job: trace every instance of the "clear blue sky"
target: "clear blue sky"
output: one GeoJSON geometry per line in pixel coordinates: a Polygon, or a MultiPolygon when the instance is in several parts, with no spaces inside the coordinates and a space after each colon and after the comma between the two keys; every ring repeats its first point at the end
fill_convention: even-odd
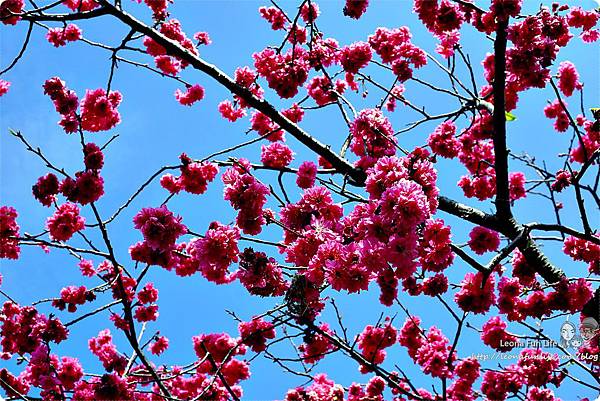
{"type": "MultiPolygon", "coordinates": [[[[232,124],[220,118],[216,106],[230,94],[201,73],[187,69],[183,74],[186,80],[205,86],[206,98],[190,108],[179,105],[172,96],[179,84],[124,64],[117,71],[112,87],[122,92],[125,98],[119,109],[123,122],[110,132],[88,134],[87,139],[102,145],[115,132],[121,136],[107,148],[104,176],[106,194],[98,203],[101,214],[106,217],[128,198],[133,190],[161,166],[175,163],[181,151],[196,159],[246,140],[247,119],[232,124]]],[[[0,100],[0,204],[17,207],[22,232],[39,233],[50,212],[31,197],[31,185],[48,170],[7,132],[9,127],[20,131],[35,145],[41,147],[51,161],[73,173],[82,167],[78,137],[66,135],[55,123],[60,119],[40,86],[47,78],[58,75],[81,96],[85,90],[106,86],[110,63],[107,52],[78,42],[56,49],[46,42],[42,29],[35,29],[30,45],[19,65],[3,78],[12,82],[11,91],[0,100]]],[[[215,286],[198,275],[183,279],[158,267],[152,267],[149,277],[159,289],[160,318],[146,332],[151,333],[158,328],[170,339],[171,347],[156,363],[185,364],[193,361],[192,335],[225,331],[237,336],[237,326],[224,309],[234,310],[245,320],[272,307],[277,300],[252,297],[239,285],[215,286]]],[[[237,66],[252,65],[252,53],[281,42],[281,32],[273,32],[256,10],[267,1],[177,1],[170,8],[173,16],[179,19],[189,36],[200,30],[209,32],[214,44],[200,49],[201,56],[231,75],[237,66]]],[[[38,249],[24,249],[19,261],[0,261],[0,271],[4,277],[2,289],[24,304],[43,298],[56,296],[62,287],[81,283],[75,259],[54,249],[48,256],[38,249]]],[[[359,22],[342,16],[342,1],[321,1],[320,29],[343,45],[365,39],[378,27],[409,26],[417,44],[433,54],[436,43],[411,12],[411,1],[374,1],[359,22]]],[[[522,95],[516,112],[517,121],[509,123],[509,149],[528,152],[539,160],[547,160],[550,170],[558,170],[562,163],[555,155],[567,148],[570,135],[555,133],[542,111],[546,101],[552,98],[551,90],[535,90],[522,95]]],[[[169,207],[184,217],[184,223],[196,232],[204,232],[211,221],[231,222],[236,215],[222,198],[222,185],[218,179],[203,196],[183,194],[170,201],[169,207]]],[[[267,360],[259,358],[252,364],[252,378],[243,384],[246,400],[282,399],[287,389],[302,383],[302,379],[287,374],[267,360]]],[[[359,332],[367,324],[376,322],[380,314],[398,315],[397,325],[405,320],[399,308],[385,308],[377,301],[379,290],[375,285],[372,292],[356,295],[335,294],[352,335],[359,332]]],[[[143,206],[158,206],[167,195],[155,182],[109,228],[119,261],[129,261],[127,248],[141,238],[130,219],[143,206]]],[[[585,45],[576,36],[557,59],[574,61],[585,84],[587,106],[598,106],[599,82],[598,76],[599,56],[597,45],[585,45]]],[[[78,324],[67,342],[55,348],[55,353],[79,357],[88,371],[97,372],[102,368],[87,348],[87,340],[111,324],[102,314],[78,324]]],[[[335,107],[308,113],[301,126],[337,150],[348,133],[335,107]]],[[[438,302],[411,298],[402,293],[401,298],[413,313],[422,317],[425,327],[436,324],[452,339],[456,325],[438,302]]],[[[347,386],[353,381],[366,382],[369,377],[359,374],[356,364],[345,357],[333,356],[321,363],[314,372],[327,372],[336,381],[347,386]]],[[[456,111],[457,102],[408,82],[405,94],[415,105],[426,105],[429,113],[456,111]]],[[[108,16],[96,21],[79,23],[87,39],[118,44],[127,31],[108,16]]],[[[441,193],[468,203],[455,183],[466,171],[458,163],[441,160],[438,165],[441,193]]],[[[480,84],[482,80],[479,62],[492,48],[492,42],[470,28],[463,31],[463,46],[474,62],[480,84]]],[[[20,24],[16,27],[0,27],[1,65],[6,66],[18,51],[27,26],[20,24]]],[[[518,203],[515,212],[519,220],[552,222],[552,211],[545,201],[531,197],[518,203]]],[[[430,380],[419,372],[400,345],[388,351],[387,368],[397,363],[414,376],[416,383],[430,389],[430,380]]],[[[550,244],[543,250],[571,276],[586,274],[586,265],[572,262],[560,252],[560,244],[550,244]]],[[[398,139],[405,149],[423,143],[435,125],[424,125],[398,139]]],[[[468,330],[459,343],[459,358],[484,350],[476,334],[468,330]]],[[[591,391],[567,383],[556,393],[566,400],[597,396],[591,391]]],[[[456,243],[464,243],[471,226],[439,213],[452,227],[456,243]]],[[[420,117],[400,106],[390,117],[395,130],[420,117]]],[[[447,86],[447,79],[430,65],[418,71],[419,78],[447,86]]],[[[566,206],[565,223],[579,228],[571,194],[561,196],[566,206]]],[[[382,97],[373,87],[367,99],[351,98],[358,108],[373,107],[382,97]]],[[[295,167],[303,160],[317,159],[288,135],[296,155],[295,167]]],[[[459,260],[448,271],[451,281],[458,282],[469,268],[459,260]]],[[[260,160],[260,143],[234,155],[260,160]]],[[[125,7],[138,15],[148,16],[145,6],[125,0],[125,7]]],[[[262,238],[279,241],[280,231],[269,228],[262,238]]],[[[557,340],[559,322],[544,325],[557,340]]],[[[526,0],[526,8],[534,11],[539,5],[538,1],[526,0]]],[[[280,106],[292,104],[278,101],[272,92],[266,96],[280,106]]],[[[116,336],[121,350],[128,350],[124,338],[116,336]]],[[[580,1],[583,8],[592,8],[594,0],[580,1]]],[[[374,73],[389,85],[394,78],[374,73]]],[[[260,177],[268,181],[276,177],[262,171],[260,177]]],[[[289,11],[298,2],[281,2],[289,11]]],[[[83,284],[91,288],[98,283],[88,278],[83,284]]],[[[488,202],[477,206],[488,211],[492,209],[488,202]]],[[[511,161],[512,172],[522,167],[511,161]]],[[[288,187],[293,187],[294,177],[288,177],[288,187]]],[[[530,170],[525,172],[529,179],[536,178],[530,170]]],[[[329,311],[324,315],[335,326],[329,311]]],[[[65,321],[73,317],[57,313],[65,321]]],[[[481,319],[474,318],[472,324],[482,324],[481,319]]],[[[41,307],[47,313],[57,311],[41,307]]],[[[101,305],[102,297],[93,305],[101,305]]]]}

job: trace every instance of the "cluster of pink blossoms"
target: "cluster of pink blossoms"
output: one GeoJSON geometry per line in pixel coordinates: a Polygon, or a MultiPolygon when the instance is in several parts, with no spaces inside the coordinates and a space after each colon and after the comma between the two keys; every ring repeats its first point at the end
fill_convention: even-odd
{"type": "Polygon", "coordinates": [[[234,358],[239,355],[244,355],[247,350],[245,345],[241,343],[241,339],[231,337],[224,332],[219,334],[204,334],[192,337],[195,352],[198,358],[203,361],[198,368],[198,373],[211,374],[216,374],[216,370],[212,363],[208,360],[207,355],[209,354],[212,361],[218,368],[221,374],[225,380],[240,397],[241,395],[241,388],[237,385],[240,381],[248,379],[250,375],[249,366],[248,362],[234,358]]]}
{"type": "Polygon", "coordinates": [[[460,144],[459,140],[455,137],[456,131],[456,126],[452,121],[448,120],[438,126],[428,138],[428,143],[433,153],[445,158],[454,158],[459,155],[460,144]]]}
{"type": "Polygon", "coordinates": [[[411,42],[411,34],[408,28],[404,26],[396,29],[378,28],[373,35],[369,36],[368,41],[372,49],[380,56],[383,63],[390,64],[394,73],[398,78],[400,82],[406,81],[412,77],[413,72],[412,67],[417,68],[424,66],[427,62],[425,52],[411,42]]]}
{"type": "Polygon", "coordinates": [[[148,283],[138,292],[137,297],[139,304],[136,308],[134,313],[134,317],[137,321],[141,322],[156,321],[158,314],[158,306],[156,303],[158,299],[158,291],[153,285],[153,283],[148,283]]]}
{"type": "Polygon", "coordinates": [[[81,104],[81,128],[87,131],[94,132],[110,130],[120,122],[120,116],[116,108],[122,102],[122,97],[120,93],[112,90],[108,95],[104,89],[97,89],[95,90],[88,90],[81,104]]]}
{"type": "Polygon", "coordinates": [[[481,338],[485,344],[498,351],[503,352],[510,351],[513,347],[510,343],[516,342],[517,338],[506,331],[507,325],[500,316],[495,316],[491,318],[483,325],[482,330],[481,338]]]}
{"type": "Polygon", "coordinates": [[[4,25],[15,25],[21,19],[18,15],[22,13],[23,8],[25,4],[23,0],[6,0],[0,4],[0,17],[4,25]],[[17,15],[12,15],[16,13],[17,15]]]}
{"type": "Polygon", "coordinates": [[[181,218],[174,216],[172,212],[164,205],[158,208],[144,208],[135,216],[133,220],[135,227],[141,231],[144,237],[145,242],[152,248],[157,249],[169,249],[174,245],[177,238],[186,233],[187,229],[181,222],[181,218]]]}
{"type": "Polygon", "coordinates": [[[82,205],[97,201],[104,193],[104,180],[100,175],[98,170],[87,170],[85,171],[77,172],[74,179],[70,177],[65,178],[61,183],[59,188],[61,192],[69,201],[76,202],[82,205]]]}
{"type": "Polygon", "coordinates": [[[570,236],[565,239],[563,247],[563,252],[572,258],[577,261],[582,261],[588,263],[588,271],[593,274],[600,274],[600,245],[578,238],[570,236]]]}
{"type": "Polygon", "coordinates": [[[567,187],[571,185],[573,177],[571,173],[565,170],[561,170],[557,171],[555,175],[555,181],[551,185],[552,190],[557,192],[561,192],[567,187]]]}
{"type": "Polygon", "coordinates": [[[555,119],[553,124],[556,131],[561,132],[566,132],[570,125],[570,121],[566,112],[565,109],[567,107],[567,103],[562,100],[562,104],[558,99],[547,105],[544,109],[544,113],[546,117],[550,119],[555,119]]]}
{"type": "Polygon", "coordinates": [[[66,45],[67,42],[71,42],[75,41],[80,40],[82,35],[82,31],[77,25],[73,24],[69,24],[63,28],[53,28],[49,29],[46,35],[47,40],[56,47],[60,47],[66,45]]]}
{"type": "Polygon", "coordinates": [[[463,5],[459,5],[448,0],[442,0],[439,4],[437,0],[415,0],[414,10],[427,28],[431,32],[440,40],[440,44],[436,48],[437,52],[446,58],[448,58],[454,54],[454,46],[458,44],[460,37],[459,29],[465,20],[465,16],[470,17],[472,11],[463,5]]]}
{"type": "MultiPolygon", "coordinates": [[[[167,7],[170,1],[166,0],[143,0],[146,5],[148,6],[153,13],[154,20],[159,21],[163,21],[168,17],[167,7]]],[[[142,0],[135,0],[140,4],[142,0]]]]}
{"type": "Polygon", "coordinates": [[[50,348],[44,344],[39,346],[32,352],[25,370],[18,377],[8,381],[17,384],[17,388],[25,387],[28,391],[30,385],[40,388],[40,395],[44,400],[53,401],[58,401],[64,398],[60,395],[66,390],[73,390],[75,385],[83,376],[83,370],[78,360],[70,357],[64,357],[60,359],[55,355],[50,353],[50,348]]]}
{"type": "Polygon", "coordinates": [[[326,374],[319,374],[315,375],[311,384],[305,388],[301,387],[288,391],[284,400],[285,401],[303,401],[307,400],[316,401],[341,400],[344,400],[344,390],[342,386],[327,378],[326,374]]]}
{"type": "Polygon", "coordinates": [[[600,17],[596,11],[588,11],[584,10],[580,7],[571,7],[567,18],[568,26],[576,28],[581,28],[582,32],[580,36],[583,41],[589,43],[597,41],[600,37],[600,31],[595,28],[600,17]]]}
{"type": "Polygon", "coordinates": [[[39,178],[36,183],[32,187],[33,196],[43,205],[48,207],[57,201],[57,195],[60,191],[70,202],[76,202],[83,205],[96,201],[104,194],[104,183],[103,179],[100,175],[100,171],[104,164],[104,156],[101,149],[95,144],[90,142],[84,145],[83,149],[85,170],[76,173],[74,179],[68,175],[61,183],[54,174],[49,173],[39,178]]]}
{"type": "MultiPolygon", "coordinates": [[[[303,343],[299,345],[298,349],[302,354],[303,362],[310,363],[315,363],[324,358],[329,353],[337,349],[333,343],[324,335],[318,332],[308,329],[303,338],[303,343]]],[[[324,323],[319,326],[320,330],[328,334],[333,334],[328,324],[324,323]]]]}
{"type": "Polygon", "coordinates": [[[471,231],[469,235],[470,238],[468,242],[469,248],[479,255],[483,255],[484,253],[493,251],[497,250],[500,244],[500,238],[497,232],[494,231],[481,226],[475,226],[471,231]]]}
{"type": "Polygon", "coordinates": [[[11,259],[17,259],[20,253],[20,249],[18,240],[20,228],[16,221],[18,215],[16,210],[14,208],[7,206],[2,206],[0,209],[0,259],[6,258],[11,259]]]}
{"type": "Polygon", "coordinates": [[[265,350],[267,341],[275,338],[276,333],[273,324],[262,319],[256,317],[247,322],[240,322],[238,326],[242,343],[250,347],[255,352],[260,352],[265,350]]]}
{"type": "Polygon", "coordinates": [[[530,284],[533,288],[528,294],[526,298],[521,298],[525,291],[518,277],[512,278],[504,277],[499,280],[498,289],[497,305],[500,313],[505,314],[510,321],[521,321],[527,317],[541,318],[543,316],[550,316],[553,311],[558,311],[574,313],[580,312],[593,295],[591,284],[584,279],[580,279],[572,281],[563,280],[553,285],[553,290],[547,293],[530,284]]]}
{"type": "Polygon", "coordinates": [[[526,259],[522,253],[516,248],[511,259],[511,264],[513,268],[513,277],[515,277],[521,285],[526,286],[532,286],[536,279],[536,271],[535,267],[528,263],[526,259]]]}
{"type": "Polygon", "coordinates": [[[204,88],[196,83],[195,85],[191,85],[187,87],[185,92],[183,92],[179,89],[176,90],[175,95],[176,100],[181,104],[186,106],[190,106],[196,102],[202,100],[204,97],[204,88]]]}
{"type": "Polygon", "coordinates": [[[50,238],[55,241],[67,241],[77,232],[85,228],[85,219],[80,215],[78,206],[72,203],[66,203],[59,206],[55,212],[47,221],[46,226],[49,231],[50,238]]]}
{"type": "Polygon", "coordinates": [[[178,193],[182,190],[194,194],[204,194],[208,188],[208,184],[214,180],[219,171],[216,164],[209,162],[196,162],[191,159],[183,152],[180,156],[181,165],[180,169],[181,175],[176,177],[171,174],[167,174],[161,177],[160,185],[172,194],[178,193]]]}
{"type": "Polygon", "coordinates": [[[0,315],[0,343],[3,352],[2,359],[9,359],[12,354],[30,354],[42,344],[49,342],[59,343],[67,338],[68,332],[62,323],[57,319],[52,317],[48,318],[44,315],[39,313],[34,307],[28,306],[22,307],[12,302],[7,301],[3,305],[0,315]]]}
{"type": "Polygon", "coordinates": [[[49,95],[55,106],[57,112],[62,115],[62,119],[59,123],[67,133],[71,133],[76,132],[79,126],[76,113],[79,104],[79,100],[75,92],[66,88],[65,83],[57,77],[53,77],[46,81],[43,86],[45,94],[49,95]]]}
{"type": "Polygon", "coordinates": [[[284,131],[268,117],[264,114],[260,112],[253,112],[250,121],[251,125],[251,129],[255,131],[266,139],[271,142],[284,141],[285,139],[284,131]]]}
{"type": "Polygon", "coordinates": [[[565,96],[571,96],[575,90],[582,90],[583,84],[579,80],[579,75],[576,69],[574,64],[568,61],[565,61],[560,63],[558,71],[559,77],[558,87],[565,96]]]}
{"type": "Polygon", "coordinates": [[[480,365],[476,358],[465,358],[457,363],[455,367],[454,372],[457,376],[456,380],[452,383],[448,389],[448,399],[454,401],[473,401],[475,398],[474,393],[472,388],[474,383],[480,375],[480,365]]]}
{"type": "Polygon", "coordinates": [[[406,348],[410,357],[423,368],[423,372],[433,377],[446,378],[452,377],[453,364],[456,358],[455,352],[450,356],[451,347],[449,341],[438,328],[432,326],[426,334],[420,326],[421,320],[416,316],[412,316],[407,318],[399,334],[399,343],[406,348]]]}
{"type": "MultiPolygon", "coordinates": [[[[264,91],[257,82],[258,75],[256,71],[247,66],[236,68],[234,76],[237,84],[247,89],[259,99],[263,98],[264,91]]],[[[234,122],[245,116],[248,105],[246,101],[237,95],[234,95],[234,104],[229,100],[223,100],[218,106],[218,110],[223,117],[229,121],[234,122]]],[[[256,111],[254,115],[259,114],[265,119],[269,119],[267,117],[256,111]]]]}
{"type": "MultiPolygon", "coordinates": [[[[179,58],[168,55],[166,49],[149,37],[145,37],[143,43],[146,48],[146,52],[155,59],[156,67],[164,73],[168,75],[177,75],[180,71],[188,66],[187,62],[179,58]]],[[[184,48],[192,54],[198,57],[199,53],[193,41],[186,36],[182,29],[180,22],[175,19],[164,22],[160,25],[160,32],[168,38],[179,43],[184,48]]],[[[195,87],[193,94],[188,96],[198,97],[200,90],[195,87]]]]}
{"type": "Polygon", "coordinates": [[[357,165],[364,169],[373,166],[377,160],[384,156],[390,156],[394,155],[396,150],[395,146],[396,142],[392,125],[379,109],[365,109],[360,112],[350,126],[350,133],[352,137],[350,145],[350,150],[360,158],[357,165]]]}
{"type": "Polygon", "coordinates": [[[307,2],[309,3],[304,3],[300,10],[300,14],[304,22],[308,24],[314,23],[320,14],[320,10],[318,4],[314,2],[307,2]]]}
{"type": "MultiPolygon", "coordinates": [[[[388,318],[382,326],[377,326],[367,325],[359,337],[357,343],[362,355],[363,355],[368,362],[375,365],[379,365],[384,361],[386,354],[385,349],[394,345],[397,339],[397,329],[392,326],[388,318]]],[[[367,365],[361,365],[360,368],[361,373],[367,373],[373,370],[367,365]]]]}
{"type": "Polygon", "coordinates": [[[322,106],[335,102],[338,98],[338,94],[343,94],[346,88],[346,82],[338,79],[334,84],[327,76],[317,76],[310,80],[306,87],[309,96],[314,99],[317,105],[322,106]]]}
{"type": "MultiPolygon", "coordinates": [[[[552,378],[552,373],[559,367],[559,360],[557,356],[545,352],[539,349],[525,349],[520,353],[518,363],[513,365],[508,366],[501,371],[487,371],[484,375],[482,386],[482,391],[489,399],[504,400],[509,393],[516,393],[524,385],[537,387],[541,387],[549,383],[552,378]]],[[[528,398],[528,399],[555,401],[552,392],[544,394],[545,390],[539,389],[530,395],[545,396],[538,398],[528,398]]]]}
{"type": "MultiPolygon", "coordinates": [[[[405,158],[381,158],[369,172],[366,185],[371,197],[369,204],[359,204],[344,220],[341,206],[334,203],[328,190],[320,187],[313,187],[305,191],[298,203],[286,205],[281,212],[281,222],[287,229],[284,234],[286,260],[298,266],[309,266],[303,273],[313,284],[320,285],[326,280],[334,289],[355,292],[367,289],[370,282],[376,280],[382,290],[382,304],[391,305],[397,293],[398,278],[410,280],[419,263],[428,270],[439,273],[452,263],[453,257],[450,247],[450,230],[440,221],[427,221],[437,206],[436,173],[424,154],[419,153],[405,158]],[[426,223],[421,239],[416,227],[422,223],[426,223]]],[[[447,291],[447,279],[440,275],[426,279],[425,288],[427,293],[433,295],[447,291]]]]}
{"type": "Polygon", "coordinates": [[[212,222],[210,225],[203,238],[192,240],[189,246],[189,250],[191,257],[195,259],[198,264],[198,269],[207,280],[220,284],[228,283],[234,280],[236,276],[228,271],[229,266],[233,263],[238,261],[238,241],[240,237],[239,228],[223,225],[217,222],[212,222]]]}
{"type": "Polygon", "coordinates": [[[73,11],[82,11],[80,12],[90,11],[101,5],[93,0],[63,0],[63,4],[69,8],[73,11]]]}
{"type": "Polygon", "coordinates": [[[345,6],[343,10],[344,15],[354,19],[359,19],[366,11],[369,4],[369,0],[346,0],[345,6]]]}
{"type": "MultiPolygon", "coordinates": [[[[178,260],[174,251],[184,251],[185,244],[179,245],[174,244],[181,235],[187,234],[187,228],[181,222],[181,218],[176,216],[164,205],[158,208],[144,208],[135,216],[133,220],[135,227],[141,231],[145,240],[130,247],[129,251],[133,260],[154,265],[159,265],[167,269],[170,269],[177,264],[178,260]]],[[[185,262],[181,261],[182,269],[186,268],[185,262]]],[[[194,272],[198,269],[194,265],[192,269],[194,272]]],[[[191,258],[181,258],[186,260],[191,258]]]]}
{"type": "Polygon", "coordinates": [[[367,42],[357,42],[341,48],[339,55],[339,61],[344,70],[348,73],[355,74],[361,69],[367,66],[371,60],[372,56],[371,48],[367,42]]]}
{"type": "Polygon", "coordinates": [[[388,99],[385,104],[386,108],[389,112],[394,112],[396,109],[397,104],[397,100],[399,100],[403,102],[403,94],[405,90],[405,89],[404,85],[400,84],[394,86],[390,92],[390,95],[388,99]]]}
{"type": "Polygon", "coordinates": [[[455,294],[455,301],[462,310],[466,312],[472,312],[476,314],[481,314],[487,312],[496,301],[496,297],[494,291],[494,286],[495,282],[492,275],[486,276],[481,272],[475,273],[467,273],[464,279],[461,283],[461,290],[455,294]]]}
{"type": "Polygon", "coordinates": [[[96,299],[96,297],[93,291],[88,291],[85,286],[69,286],[62,289],[60,293],[60,298],[53,300],[52,305],[58,309],[63,311],[66,307],[69,312],[74,312],[77,310],[77,306],[85,304],[86,302],[90,302],[96,299]]]}
{"type": "Polygon", "coordinates": [[[262,18],[263,18],[270,23],[273,30],[280,30],[284,28],[287,20],[285,15],[281,9],[277,7],[273,6],[269,7],[261,6],[258,10],[262,18]]]}
{"type": "Polygon", "coordinates": [[[274,168],[278,169],[286,167],[291,163],[293,159],[294,153],[289,147],[282,143],[279,142],[275,142],[268,145],[263,145],[261,149],[261,161],[265,166],[274,168]]]}
{"type": "Polygon", "coordinates": [[[508,38],[515,46],[507,50],[507,78],[514,90],[520,91],[533,87],[544,88],[550,77],[549,66],[554,62],[560,48],[566,46],[571,37],[566,17],[558,15],[558,10],[552,12],[545,7],[536,15],[527,17],[523,20],[512,25],[508,29],[508,38]],[[552,30],[544,29],[548,26],[553,26],[552,30]]]}
{"type": "Polygon", "coordinates": [[[262,231],[262,227],[266,222],[263,212],[263,208],[267,200],[266,196],[270,194],[270,190],[263,184],[258,181],[251,173],[251,165],[245,160],[238,160],[236,165],[226,170],[222,176],[222,180],[225,185],[224,192],[224,199],[229,201],[234,209],[239,210],[236,220],[236,224],[244,233],[254,235],[258,234],[262,231]]]}
{"type": "Polygon", "coordinates": [[[100,361],[107,371],[114,371],[119,373],[123,373],[127,364],[127,360],[125,356],[121,355],[117,350],[112,340],[112,336],[109,330],[106,329],[99,332],[97,336],[92,338],[88,342],[88,346],[90,350],[100,361]]]}
{"type": "Polygon", "coordinates": [[[279,54],[273,49],[267,48],[253,55],[254,61],[254,65],[260,76],[266,79],[270,88],[276,91],[281,98],[290,98],[294,96],[298,93],[298,89],[306,82],[310,68],[310,64],[308,58],[308,53],[303,47],[295,46],[283,54],[279,54]]]}
{"type": "Polygon", "coordinates": [[[11,83],[7,81],[0,79],[0,97],[1,97],[7,93],[10,87],[11,83]]]}
{"type": "MultiPolygon", "coordinates": [[[[460,161],[467,169],[470,174],[462,176],[457,185],[462,189],[465,196],[470,198],[475,197],[480,200],[485,200],[493,197],[496,193],[496,175],[494,167],[495,158],[492,141],[493,131],[492,119],[490,113],[483,112],[474,118],[471,128],[462,132],[459,140],[460,144],[458,155],[460,161]]],[[[509,172],[509,197],[513,202],[526,196],[525,177],[522,172],[509,172]]]]}
{"type": "Polygon", "coordinates": [[[268,258],[264,252],[256,252],[251,248],[246,248],[239,256],[239,270],[237,273],[237,277],[242,284],[251,294],[265,297],[268,296],[279,296],[283,295],[290,285],[284,280],[281,268],[274,258],[268,258]]]}
{"type": "Polygon", "coordinates": [[[599,148],[600,150],[600,126],[592,120],[589,120],[580,115],[575,119],[578,126],[583,128],[584,134],[578,142],[578,146],[571,150],[570,157],[571,162],[586,163],[599,148]]]}
{"type": "Polygon", "coordinates": [[[116,91],[112,91],[107,95],[105,89],[88,90],[81,103],[81,109],[80,114],[76,114],[79,101],[75,92],[66,88],[65,83],[56,76],[47,80],[44,84],[44,93],[50,96],[55,106],[58,113],[62,115],[62,119],[59,123],[67,133],[71,133],[75,132],[80,128],[87,131],[94,132],[110,130],[120,122],[120,116],[117,109],[122,100],[121,94],[116,91]]]}
{"type": "Polygon", "coordinates": [[[149,348],[152,354],[155,355],[160,355],[164,353],[168,348],[169,344],[169,339],[164,336],[158,336],[151,344],[150,342],[149,348]]]}
{"type": "Polygon", "coordinates": [[[314,162],[308,161],[304,161],[298,169],[296,183],[299,188],[306,189],[310,188],[314,186],[318,170],[317,166],[314,162]]]}

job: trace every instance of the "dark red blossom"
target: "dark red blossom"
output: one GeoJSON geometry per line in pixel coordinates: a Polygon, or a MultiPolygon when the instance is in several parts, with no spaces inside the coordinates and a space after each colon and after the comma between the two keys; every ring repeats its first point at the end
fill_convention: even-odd
{"type": "Polygon", "coordinates": [[[239,270],[237,276],[240,281],[251,294],[262,296],[282,296],[288,287],[288,283],[283,278],[281,269],[274,258],[268,258],[264,252],[256,252],[251,248],[247,248],[240,255],[239,270]]]}
{"type": "Polygon", "coordinates": [[[355,74],[361,69],[367,66],[372,57],[371,49],[368,43],[364,42],[356,42],[341,49],[339,59],[341,64],[345,71],[350,73],[355,74]]]}
{"type": "Polygon", "coordinates": [[[343,14],[351,18],[355,19],[359,19],[366,11],[369,4],[369,0],[346,0],[346,3],[343,9],[343,14]]]}
{"type": "Polygon", "coordinates": [[[270,339],[274,339],[276,334],[273,324],[264,320],[261,318],[256,317],[247,322],[239,322],[238,329],[240,333],[241,341],[255,352],[260,352],[266,350],[266,342],[270,339]]]}
{"type": "Polygon", "coordinates": [[[497,250],[500,244],[500,238],[498,234],[494,231],[481,226],[475,226],[471,231],[469,235],[470,239],[469,238],[468,244],[471,249],[472,250],[479,255],[489,252],[497,250]]]}
{"type": "Polygon", "coordinates": [[[198,268],[204,277],[210,281],[220,284],[228,283],[234,280],[236,276],[230,273],[228,269],[231,264],[238,261],[238,241],[240,237],[240,233],[238,228],[224,225],[218,222],[212,222],[203,237],[192,241],[190,244],[190,255],[198,262],[198,268]]]}
{"type": "MultiPolygon", "coordinates": [[[[329,353],[337,349],[335,346],[327,337],[327,336],[315,330],[307,330],[303,338],[304,342],[297,347],[302,354],[303,360],[307,363],[315,363],[325,357],[329,353]]],[[[327,334],[332,335],[333,333],[327,323],[324,323],[319,326],[319,330],[327,334]]]]}
{"type": "Polygon", "coordinates": [[[476,314],[479,314],[487,312],[496,299],[494,292],[494,279],[491,275],[486,277],[480,272],[475,273],[467,273],[464,279],[461,283],[461,290],[455,294],[455,300],[461,309],[466,312],[472,312],[476,314]]]}
{"type": "Polygon", "coordinates": [[[378,158],[385,156],[391,156],[395,154],[396,148],[395,149],[396,140],[393,129],[389,121],[379,109],[365,109],[360,112],[350,126],[350,133],[352,137],[350,148],[357,156],[361,157],[359,165],[364,168],[370,167],[375,164],[378,158]]]}
{"type": "Polygon", "coordinates": [[[108,372],[114,371],[118,373],[122,373],[126,367],[127,359],[118,352],[112,340],[112,336],[109,330],[106,329],[99,332],[97,336],[92,338],[88,342],[88,346],[90,350],[100,361],[108,372]]]}
{"type": "Polygon", "coordinates": [[[86,169],[95,170],[101,170],[104,164],[104,156],[102,150],[95,144],[90,142],[90,143],[85,144],[83,151],[84,155],[84,162],[86,169]]]}
{"type": "Polygon", "coordinates": [[[75,178],[67,177],[61,183],[59,188],[61,192],[69,201],[76,202],[82,205],[97,201],[104,193],[104,181],[97,170],[89,170],[76,173],[75,178]]]}
{"type": "Polygon", "coordinates": [[[181,223],[181,217],[176,216],[164,205],[158,208],[144,208],[135,216],[133,220],[135,227],[141,231],[147,244],[154,249],[167,249],[171,248],[179,237],[187,232],[186,226],[181,223]]]}
{"type": "Polygon", "coordinates": [[[274,49],[268,48],[253,55],[255,61],[254,65],[260,75],[266,79],[270,88],[274,89],[281,98],[290,98],[294,96],[298,93],[298,88],[303,85],[307,78],[310,67],[308,60],[308,52],[303,48],[297,46],[282,54],[277,54],[274,49]]]}
{"type": "Polygon", "coordinates": [[[491,318],[483,325],[482,330],[481,338],[484,343],[494,349],[501,352],[506,352],[512,350],[517,340],[515,336],[507,332],[506,331],[507,324],[498,316],[495,316],[491,318]]]}
{"type": "Polygon", "coordinates": [[[36,183],[32,188],[33,196],[43,205],[49,207],[52,203],[56,201],[56,196],[59,192],[59,182],[56,176],[52,173],[48,173],[48,174],[39,178],[36,183]]]}
{"type": "MultiPolygon", "coordinates": [[[[397,336],[397,329],[392,326],[387,320],[382,326],[377,326],[367,325],[359,337],[357,344],[362,354],[368,362],[377,365],[381,364],[384,360],[386,355],[385,349],[391,346],[396,342],[397,336]]],[[[360,368],[361,373],[366,373],[373,370],[366,365],[361,365],[360,368]]]]}
{"type": "Polygon", "coordinates": [[[228,169],[222,176],[223,183],[225,184],[224,193],[224,199],[229,201],[234,209],[239,210],[236,221],[238,226],[244,233],[255,235],[262,231],[262,226],[266,221],[263,215],[263,208],[267,200],[266,197],[271,192],[266,186],[255,179],[250,173],[251,166],[240,163],[239,165],[228,169]]]}
{"type": "Polygon", "coordinates": [[[28,306],[22,307],[15,303],[8,301],[3,306],[0,315],[0,343],[2,346],[2,351],[9,354],[19,354],[32,353],[41,344],[45,342],[51,341],[58,344],[67,338],[68,332],[61,322],[54,318],[48,318],[44,315],[39,313],[34,307],[28,306]]]}

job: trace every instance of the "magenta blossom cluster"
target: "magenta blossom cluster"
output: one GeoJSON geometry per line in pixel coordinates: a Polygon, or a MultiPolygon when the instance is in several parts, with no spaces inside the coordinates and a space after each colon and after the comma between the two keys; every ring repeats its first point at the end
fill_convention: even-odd
{"type": "Polygon", "coordinates": [[[73,42],[81,39],[82,35],[82,31],[77,25],[73,24],[69,24],[63,28],[52,28],[48,30],[46,37],[49,42],[56,47],[60,47],[66,45],[67,42],[73,42]]]}

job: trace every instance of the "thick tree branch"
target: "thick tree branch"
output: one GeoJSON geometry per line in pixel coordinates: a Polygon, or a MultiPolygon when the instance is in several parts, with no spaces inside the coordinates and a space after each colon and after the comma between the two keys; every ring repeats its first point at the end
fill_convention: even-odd
{"type": "Polygon", "coordinates": [[[506,119],[505,98],[506,76],[506,60],[507,32],[508,20],[499,20],[494,45],[494,64],[495,72],[493,86],[494,101],[493,120],[494,131],[493,140],[495,158],[494,165],[496,176],[496,205],[497,215],[501,218],[511,218],[508,173],[508,154],[506,138],[506,119]]]}
{"type": "Polygon", "coordinates": [[[46,21],[63,22],[79,20],[91,19],[100,16],[107,15],[108,11],[105,7],[101,7],[90,11],[73,13],[63,14],[44,14],[46,13],[34,14],[26,13],[19,15],[23,20],[30,21],[46,21]]]}

